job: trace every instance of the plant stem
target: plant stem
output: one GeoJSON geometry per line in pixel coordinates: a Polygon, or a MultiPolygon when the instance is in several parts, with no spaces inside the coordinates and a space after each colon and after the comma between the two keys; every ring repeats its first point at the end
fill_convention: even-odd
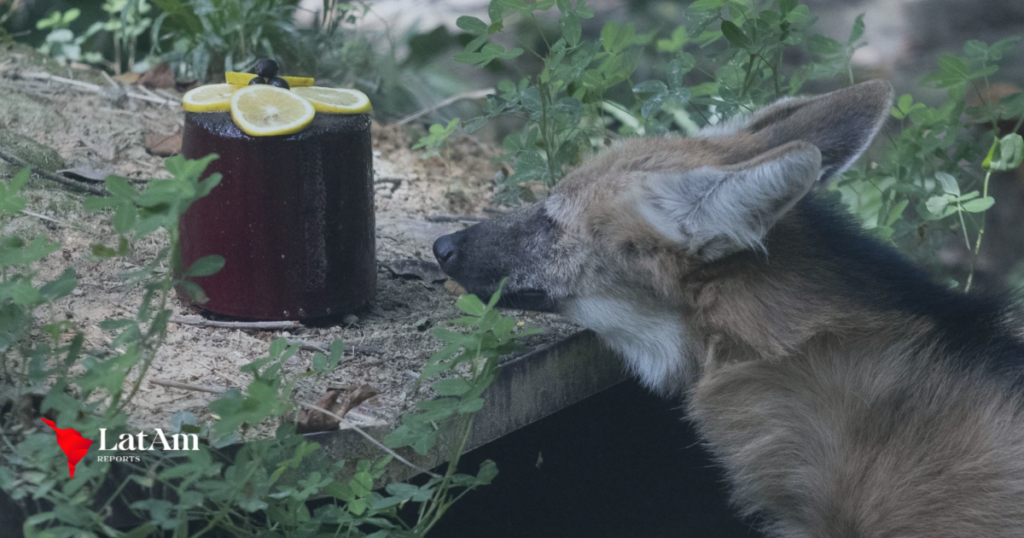
{"type": "Polygon", "coordinates": [[[550,188],[557,180],[554,169],[553,154],[553,150],[551,144],[551,135],[549,133],[549,128],[547,118],[547,102],[546,95],[548,85],[544,84],[538,87],[541,103],[542,110],[541,123],[541,135],[544,141],[547,165],[549,174],[545,187],[550,188]]]}
{"type": "MultiPolygon", "coordinates": [[[[131,390],[126,398],[122,399],[116,407],[115,413],[121,412],[138,392],[145,377],[156,356],[157,352],[163,345],[167,333],[166,320],[162,329],[158,332],[155,344],[148,341],[150,336],[144,336],[140,346],[144,355],[141,368],[131,390]]],[[[167,311],[167,302],[170,294],[173,271],[168,271],[161,283],[161,292],[160,307],[150,320],[151,324],[155,318],[167,311]]],[[[178,232],[177,223],[167,231],[169,231],[171,247],[169,259],[174,260],[178,254],[178,232]]]]}
{"type": "Polygon", "coordinates": [[[433,511],[430,521],[422,531],[422,535],[425,535],[436,525],[447,510],[455,502],[451,500],[446,501],[451,480],[457,470],[457,466],[469,439],[474,421],[475,415],[474,413],[467,418],[461,441],[457,448],[450,459],[446,473],[441,483],[436,491],[436,500],[431,503],[431,508],[427,510],[427,516],[430,517],[433,511]]]}
{"type": "MultiPolygon", "coordinates": [[[[964,291],[969,292],[972,286],[976,263],[980,250],[981,243],[984,235],[987,210],[981,212],[979,229],[971,258],[970,270],[964,291]]],[[[983,184],[983,198],[988,198],[989,181],[993,172],[990,170],[986,172],[983,184]]],[[[970,244],[968,241],[968,247],[970,250],[970,244]]],[[[963,223],[962,216],[960,221],[963,223]]]]}

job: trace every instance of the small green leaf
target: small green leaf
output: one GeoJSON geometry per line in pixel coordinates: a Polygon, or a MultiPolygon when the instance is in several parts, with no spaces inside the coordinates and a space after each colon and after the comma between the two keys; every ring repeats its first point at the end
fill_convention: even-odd
{"type": "Polygon", "coordinates": [[[208,255],[197,260],[189,267],[185,274],[186,277],[203,277],[213,275],[222,269],[225,264],[225,260],[222,256],[216,255],[208,255]]]}
{"type": "Polygon", "coordinates": [[[649,80],[640,83],[633,87],[633,92],[639,94],[662,94],[667,92],[668,88],[666,84],[659,80],[649,80]]]}
{"type": "Polygon", "coordinates": [[[705,11],[710,10],[719,9],[725,4],[725,0],[698,0],[689,5],[689,9],[694,10],[705,11]]]}
{"type": "Polygon", "coordinates": [[[494,461],[488,459],[481,463],[480,469],[477,476],[478,481],[482,484],[486,485],[491,483],[498,473],[497,466],[494,461]]]}
{"type": "Polygon", "coordinates": [[[112,257],[117,256],[117,252],[113,249],[104,245],[100,244],[94,244],[90,246],[93,255],[99,258],[108,258],[112,257]]]}
{"type": "Polygon", "coordinates": [[[748,48],[751,44],[750,40],[736,24],[731,21],[725,20],[721,22],[721,30],[726,39],[735,46],[744,49],[748,48]]]}
{"type": "Polygon", "coordinates": [[[949,199],[944,196],[934,196],[927,199],[926,206],[929,212],[935,215],[941,215],[949,203],[949,199]]]}
{"type": "Polygon", "coordinates": [[[105,185],[107,189],[113,197],[128,200],[134,201],[138,195],[138,192],[128,183],[127,179],[119,176],[111,175],[106,178],[105,185]]]}
{"type": "Polygon", "coordinates": [[[905,199],[893,206],[885,223],[885,226],[892,226],[902,215],[904,211],[908,206],[910,202],[910,199],[905,199]]]}
{"type": "Polygon", "coordinates": [[[950,174],[942,172],[936,172],[935,177],[939,182],[944,192],[954,196],[959,196],[961,193],[957,180],[950,174]]]}
{"type": "Polygon", "coordinates": [[[670,39],[661,39],[657,41],[657,48],[659,52],[676,52],[682,50],[688,41],[689,37],[685,26],[678,26],[672,33],[670,39]]]}
{"type": "Polygon", "coordinates": [[[949,54],[942,54],[938,60],[938,64],[941,70],[951,75],[967,80],[970,74],[969,68],[962,58],[949,54]]]}
{"type": "Polygon", "coordinates": [[[786,22],[793,24],[798,24],[810,19],[810,9],[805,5],[802,4],[795,7],[793,10],[786,14],[785,18],[786,22]]]}
{"type": "Polygon", "coordinates": [[[909,113],[913,104],[913,96],[910,94],[905,94],[900,96],[897,102],[897,105],[900,111],[904,113],[909,113]]]}
{"type": "Polygon", "coordinates": [[[442,396],[460,396],[469,391],[472,387],[469,382],[461,378],[454,378],[452,379],[446,379],[435,382],[432,386],[437,393],[442,396]]]}
{"type": "Polygon", "coordinates": [[[852,46],[863,36],[865,28],[864,18],[865,14],[861,14],[856,17],[848,42],[848,45],[852,46]]]}
{"type": "Polygon", "coordinates": [[[641,108],[641,115],[646,119],[659,110],[663,106],[665,99],[665,95],[657,94],[651,97],[644,102],[641,108]]]}
{"type": "Polygon", "coordinates": [[[113,224],[115,231],[120,234],[124,234],[131,230],[136,221],[137,211],[135,204],[130,201],[122,201],[118,205],[114,215],[113,224]]]}
{"type": "Polygon", "coordinates": [[[483,315],[485,308],[484,304],[476,295],[468,294],[460,297],[456,303],[457,308],[469,315],[479,316],[483,315]]]}
{"type": "Polygon", "coordinates": [[[457,408],[457,413],[464,414],[475,413],[483,408],[485,401],[481,398],[473,398],[460,403],[457,408]]]}
{"type": "Polygon", "coordinates": [[[989,209],[995,202],[994,198],[990,197],[984,197],[972,200],[962,204],[963,210],[970,213],[980,213],[989,209]]]}
{"type": "Polygon", "coordinates": [[[579,42],[582,36],[582,29],[580,19],[573,13],[567,13],[560,19],[559,23],[561,28],[562,34],[566,41],[571,46],[576,46],[579,42]]]}
{"type": "Polygon", "coordinates": [[[58,278],[45,284],[39,290],[44,300],[51,300],[66,296],[77,286],[77,280],[74,268],[67,268],[58,278]]]}
{"type": "Polygon", "coordinates": [[[457,27],[475,35],[488,34],[488,25],[483,21],[475,17],[467,16],[462,16],[457,19],[456,24],[457,27]]]}

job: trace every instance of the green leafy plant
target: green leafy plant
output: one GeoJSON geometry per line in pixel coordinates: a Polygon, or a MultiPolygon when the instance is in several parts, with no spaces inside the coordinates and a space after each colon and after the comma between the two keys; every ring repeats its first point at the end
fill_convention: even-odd
{"type": "Polygon", "coordinates": [[[534,76],[522,78],[518,83],[506,80],[499,82],[497,95],[489,98],[485,116],[468,121],[464,129],[473,133],[489,120],[502,114],[517,117],[525,122],[522,130],[507,136],[503,142],[507,160],[514,164],[515,172],[508,177],[496,178],[503,187],[498,198],[507,203],[517,203],[520,198],[532,198],[532,186],[549,187],[561,178],[566,168],[576,164],[592,144],[591,137],[600,136],[605,126],[600,121],[605,91],[627,80],[635,67],[637,49],[651,40],[652,35],[637,35],[632,24],[609,23],[602,32],[601,43],[583,40],[581,21],[593,17],[593,10],[582,1],[574,5],[568,0],[528,3],[521,0],[492,1],[488,9],[489,23],[473,17],[460,17],[457,22],[460,28],[475,36],[454,60],[484,67],[492,61],[516,58],[527,51],[542,62],[541,71],[534,76]],[[534,12],[552,9],[556,4],[561,15],[559,25],[561,35],[551,40],[541,32],[547,51],[545,56],[525,45],[508,49],[490,41],[495,34],[504,33],[510,18],[516,17],[539,26],[534,12]]]}
{"type": "Polygon", "coordinates": [[[82,47],[86,40],[93,36],[97,30],[91,29],[84,34],[76,37],[69,25],[81,16],[81,9],[73,8],[63,12],[55,11],[46,17],[36,22],[36,28],[42,30],[49,30],[44,42],[39,48],[40,52],[61,61],[84,61],[94,63],[102,62],[102,55],[94,52],[83,52],[82,47]]]}
{"type": "Polygon", "coordinates": [[[440,151],[445,151],[444,160],[449,177],[451,174],[449,153],[450,151],[449,139],[457,130],[460,122],[460,118],[454,118],[446,125],[438,124],[434,124],[430,126],[428,134],[420,138],[416,144],[411,148],[414,150],[423,149],[427,150],[420,157],[424,159],[440,155],[440,151]]]}
{"type": "Polygon", "coordinates": [[[152,11],[152,7],[147,0],[106,0],[101,7],[108,15],[108,21],[95,23],[90,29],[90,33],[95,33],[101,30],[110,33],[113,39],[114,57],[113,65],[116,73],[121,74],[123,57],[127,52],[127,67],[130,72],[135,67],[138,38],[148,30],[153,22],[152,18],[146,15],[152,11]]]}
{"type": "Polygon", "coordinates": [[[0,5],[0,38],[8,42],[11,38],[9,32],[5,26],[19,8],[21,0],[11,0],[10,2],[6,2],[2,5],[0,5]]]}
{"type": "Polygon", "coordinates": [[[900,96],[890,112],[900,124],[900,131],[885,143],[873,166],[863,166],[849,171],[835,186],[847,204],[864,219],[866,225],[882,238],[889,240],[911,255],[941,271],[936,256],[952,234],[962,235],[969,257],[969,268],[966,275],[945,274],[967,290],[973,285],[976,259],[981,248],[986,211],[997,202],[989,195],[989,183],[993,172],[1009,170],[1019,166],[1019,135],[997,136],[999,122],[1021,117],[1024,112],[1024,98],[1018,94],[991,103],[984,96],[991,95],[989,77],[998,72],[998,63],[1006,52],[1019,45],[1020,38],[1008,38],[990,45],[977,41],[967,42],[962,56],[946,54],[939,58],[938,70],[924,79],[923,83],[947,90],[945,100],[934,107],[918,102],[909,94],[900,96]],[[968,106],[967,97],[972,94],[978,96],[979,106],[968,106]],[[965,113],[969,113],[977,123],[964,124],[965,113]]]}
{"type": "MultiPolygon", "coordinates": [[[[812,32],[814,18],[808,7],[793,0],[697,0],[689,5],[684,23],[659,34],[637,34],[633,26],[611,21],[602,26],[599,40],[581,38],[580,23],[592,14],[582,1],[493,0],[488,9],[489,21],[468,17],[459,18],[458,26],[474,37],[454,60],[482,66],[531,54],[541,62],[540,70],[517,81],[500,81],[498,94],[489,99],[483,116],[466,121],[462,128],[471,133],[496,116],[519,118],[523,127],[504,138],[504,161],[512,164],[513,174],[497,174],[498,201],[509,204],[533,200],[590,151],[597,151],[615,137],[676,132],[690,136],[704,126],[719,124],[785,96],[798,94],[810,80],[849,85],[856,81],[851,57],[864,43],[864,16],[856,18],[846,40],[840,41],[812,32]],[[533,50],[520,40],[512,49],[491,42],[494,36],[508,33],[514,21],[535,26],[545,43],[544,51],[533,50]],[[535,14],[558,7],[560,36],[546,36],[535,14]],[[783,58],[791,47],[810,60],[799,66],[783,66],[783,58]],[[634,81],[648,62],[665,77],[634,81]]],[[[850,170],[830,188],[862,218],[867,228],[953,279],[938,262],[938,254],[954,233],[964,237],[970,260],[968,271],[956,279],[964,289],[970,289],[984,231],[985,212],[996,202],[987,194],[991,173],[1020,164],[1002,154],[1015,155],[1016,137],[994,137],[998,123],[1024,117],[1024,94],[1014,94],[997,103],[985,100],[1003,55],[1019,46],[1018,37],[989,44],[974,40],[965,44],[962,55],[942,54],[937,71],[921,83],[946,90],[946,100],[934,107],[914,100],[911,94],[900,96],[891,113],[901,127],[873,157],[875,163],[850,170]],[[976,96],[980,104],[968,107],[967,96],[976,96]],[[991,132],[980,135],[990,124],[991,132]]]]}
{"type": "MultiPolygon", "coordinates": [[[[211,156],[193,162],[176,156],[165,162],[172,179],[149,182],[141,192],[116,175],[104,181],[111,196],[86,199],[87,209],[111,211],[117,246],[93,245],[97,260],[128,255],[139,241],[162,235],[167,244],[150,262],[123,276],[127,285],[141,286],[145,294],[134,316],[100,323],[113,337],[108,345],[92,350],[74,325],[67,321],[38,325],[36,308],[69,294],[77,284],[72,269],[50,282],[36,282],[32,265],[60,247],[42,236],[27,240],[0,230],[0,380],[4,401],[20,402],[39,394],[38,408],[0,413],[0,487],[17,503],[30,508],[24,530],[29,536],[150,536],[166,532],[178,537],[199,537],[215,531],[238,536],[424,536],[465,493],[491,482],[498,471],[489,461],[475,475],[456,472],[484,392],[496,377],[498,357],[516,351],[515,339],[531,333],[495,310],[500,291],[485,304],[474,296],[461,297],[456,305],[467,315],[451,323],[468,331],[434,330],[445,345],[426,365],[420,379],[441,376],[431,385],[440,398],[422,402],[383,443],[380,460],[332,461],[296,430],[299,408],[319,409],[294,398],[296,383],[305,376],[323,376],[338,367],[345,346],[336,340],[328,353],[314,353],[308,371],[289,371],[284,365],[301,347],[281,337],[271,342],[268,355],[240,368],[252,377],[245,386],[228,390],[209,405],[214,421],[200,424],[191,413],[179,412],[172,417],[172,434],[191,434],[202,440],[193,450],[138,452],[138,460],[114,464],[88,457],[77,463],[74,480],[68,482],[66,457],[37,419],[40,414],[56,414],[57,428],[74,428],[88,439],[99,439],[103,427],[109,440],[131,431],[124,410],[137,393],[167,333],[170,293],[177,286],[201,301],[204,292],[188,278],[216,273],[225,262],[218,255],[199,259],[189,267],[178,267],[178,220],[193,202],[217,187],[217,174],[202,179],[211,156]],[[389,463],[396,460],[422,471],[391,448],[410,447],[421,455],[437,450],[443,438],[448,464],[444,474],[429,472],[425,484],[392,483],[375,490],[389,463]],[[105,522],[113,505],[126,506],[145,523],[133,529],[113,529],[105,522]],[[260,424],[276,426],[275,435],[266,439],[248,433],[260,424]],[[414,518],[400,517],[399,510],[409,504],[419,505],[414,518]],[[314,508],[307,502],[315,498],[333,499],[314,508]]],[[[25,208],[26,169],[0,188],[0,224],[25,208]]]]}
{"type": "Polygon", "coordinates": [[[163,11],[153,22],[151,33],[154,54],[182,67],[184,72],[203,80],[222,79],[224,70],[244,71],[250,68],[258,58],[279,56],[281,49],[297,39],[298,31],[290,22],[295,9],[294,3],[281,0],[151,0],[163,11]]]}
{"type": "Polygon", "coordinates": [[[554,184],[588,152],[601,148],[610,138],[640,134],[662,134],[675,129],[691,134],[704,125],[717,123],[782,96],[797,93],[805,81],[851,74],[850,57],[862,43],[863,23],[859,18],[846,44],[808,31],[813,20],[807,7],[792,0],[753,3],[746,0],[700,0],[689,6],[687,23],[672,30],[667,38],[655,40],[655,33],[638,34],[633,24],[605,23],[596,42],[582,38],[581,21],[593,17],[593,11],[583,1],[560,0],[556,1],[494,0],[488,8],[489,22],[471,17],[460,17],[458,27],[475,36],[454,60],[481,66],[529,53],[543,62],[539,72],[516,81],[500,81],[498,94],[489,99],[484,115],[466,122],[463,128],[472,133],[497,115],[521,118],[524,128],[504,138],[505,159],[513,164],[514,174],[498,177],[500,202],[515,204],[554,184]],[[491,41],[493,35],[504,33],[514,19],[535,24],[546,45],[543,54],[524,44],[508,49],[491,41]],[[654,42],[666,79],[632,82],[641,62],[641,52],[654,42]],[[816,61],[798,70],[794,77],[786,77],[781,67],[784,49],[806,43],[816,61]],[[558,8],[560,36],[546,37],[534,13],[558,8]],[[700,63],[689,50],[699,49],[706,54],[700,63]]]}
{"type": "Polygon", "coordinates": [[[418,454],[425,454],[437,445],[439,436],[446,436],[453,441],[445,474],[432,477],[424,485],[414,489],[405,485],[390,485],[387,490],[393,497],[381,501],[377,506],[414,501],[421,501],[415,524],[410,527],[414,535],[425,535],[452,505],[470,491],[490,483],[497,474],[495,462],[486,461],[475,475],[459,474],[457,470],[459,459],[469,439],[475,415],[484,405],[483,393],[496,379],[499,358],[519,350],[516,339],[537,332],[532,330],[518,331],[514,318],[504,316],[495,308],[501,293],[500,287],[486,304],[474,295],[464,295],[457,302],[457,306],[466,316],[453,320],[454,324],[472,329],[466,334],[438,327],[433,334],[447,345],[429,359],[421,374],[421,378],[447,373],[444,379],[433,382],[432,387],[440,398],[417,404],[418,412],[404,415],[400,426],[383,440],[391,448],[412,447],[418,454]],[[452,426],[447,429],[440,425],[448,424],[452,426]]]}
{"type": "MultiPolygon", "coordinates": [[[[31,176],[27,168],[15,175],[7,185],[0,184],[0,218],[5,220],[0,222],[0,361],[0,372],[6,372],[19,366],[8,362],[7,354],[26,338],[32,326],[32,312],[41,305],[64,296],[71,292],[77,283],[74,271],[69,269],[57,279],[38,286],[33,283],[36,274],[31,265],[60,248],[59,244],[49,241],[45,235],[38,235],[30,240],[5,232],[6,221],[24,209],[27,201],[19,194],[31,176]]],[[[31,379],[33,370],[41,369],[40,363],[27,360],[20,363],[20,373],[27,379],[31,379]]],[[[43,326],[44,331],[50,334],[59,333],[63,325],[59,323],[43,326]]]]}
{"type": "Polygon", "coordinates": [[[151,0],[163,12],[155,19],[151,29],[152,54],[171,64],[178,72],[205,80],[222,80],[224,71],[247,71],[260,58],[275,58],[280,62],[286,74],[313,76],[340,86],[359,87],[375,98],[376,109],[391,103],[397,90],[398,67],[394,57],[395,44],[384,34],[375,39],[371,32],[357,30],[355,25],[367,14],[369,8],[335,0],[325,0],[311,27],[299,27],[294,22],[297,8],[295,2],[287,0],[151,0]]]}

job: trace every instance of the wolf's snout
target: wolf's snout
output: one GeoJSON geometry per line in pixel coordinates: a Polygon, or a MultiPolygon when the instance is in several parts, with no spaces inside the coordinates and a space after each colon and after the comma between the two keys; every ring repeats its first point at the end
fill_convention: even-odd
{"type": "Polygon", "coordinates": [[[453,234],[442,236],[435,241],[433,245],[433,252],[442,270],[448,273],[454,263],[456,251],[453,234]]]}

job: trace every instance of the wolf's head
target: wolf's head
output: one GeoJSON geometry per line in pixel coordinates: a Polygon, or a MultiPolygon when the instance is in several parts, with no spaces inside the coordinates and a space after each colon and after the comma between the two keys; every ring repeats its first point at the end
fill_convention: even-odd
{"type": "Polygon", "coordinates": [[[471,292],[484,297],[494,292],[502,278],[508,279],[503,298],[504,306],[558,312],[578,323],[595,330],[625,355],[648,355],[637,368],[652,385],[690,374],[669,357],[693,345],[679,324],[686,280],[704,267],[743,251],[764,249],[763,238],[818,181],[825,181],[846,169],[867,148],[888,115],[892,89],[886,81],[872,81],[814,98],[783,100],[745,119],[710,128],[691,138],[631,138],[609,148],[567,175],[544,201],[436,240],[433,250],[443,270],[471,292]],[[648,360],[650,355],[666,355],[665,360],[648,360]]]}

